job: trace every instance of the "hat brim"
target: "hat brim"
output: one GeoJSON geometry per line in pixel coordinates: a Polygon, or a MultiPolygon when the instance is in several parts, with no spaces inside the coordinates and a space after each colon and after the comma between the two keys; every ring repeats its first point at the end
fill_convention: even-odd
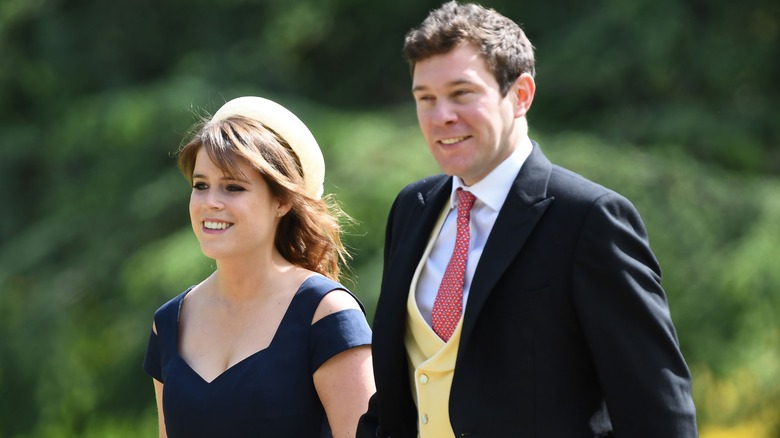
{"type": "Polygon", "coordinates": [[[296,154],[301,165],[307,193],[311,196],[318,199],[323,195],[324,186],[325,163],[321,150],[314,136],[303,122],[290,111],[281,105],[268,99],[255,96],[243,96],[231,100],[224,104],[212,117],[212,121],[223,120],[231,116],[238,115],[257,120],[274,131],[285,140],[296,154]]]}

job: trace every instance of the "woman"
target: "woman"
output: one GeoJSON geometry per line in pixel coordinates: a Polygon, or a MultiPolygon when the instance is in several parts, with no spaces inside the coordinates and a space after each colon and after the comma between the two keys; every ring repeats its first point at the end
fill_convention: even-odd
{"type": "Polygon", "coordinates": [[[192,225],[204,254],[216,262],[216,271],[157,310],[144,364],[145,370],[154,378],[161,437],[295,437],[354,436],[359,416],[366,410],[369,397],[374,391],[370,351],[370,333],[361,304],[337,280],[346,252],[339,237],[340,210],[327,198],[321,199],[325,164],[316,141],[303,123],[279,104],[259,97],[242,97],[226,103],[179,151],[178,164],[193,187],[189,207],[192,225]]]}

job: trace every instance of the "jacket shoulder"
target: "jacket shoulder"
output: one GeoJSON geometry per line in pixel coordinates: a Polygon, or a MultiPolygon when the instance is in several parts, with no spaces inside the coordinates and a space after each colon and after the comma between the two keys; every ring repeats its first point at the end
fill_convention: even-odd
{"type": "Polygon", "coordinates": [[[449,178],[449,176],[444,174],[438,174],[436,175],[429,176],[411,183],[404,187],[399,193],[397,197],[399,198],[412,197],[417,197],[417,193],[428,193],[429,191],[449,178]]]}
{"type": "Polygon", "coordinates": [[[609,203],[632,204],[627,198],[618,192],[593,181],[575,172],[557,165],[553,165],[548,186],[548,195],[555,197],[556,201],[569,201],[575,203],[591,204],[604,202],[609,203]]]}

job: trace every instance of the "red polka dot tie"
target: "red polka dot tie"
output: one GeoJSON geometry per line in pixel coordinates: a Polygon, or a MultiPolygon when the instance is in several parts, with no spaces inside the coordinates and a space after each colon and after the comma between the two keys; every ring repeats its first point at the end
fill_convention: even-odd
{"type": "Polygon", "coordinates": [[[462,309],[464,279],[468,254],[470,234],[469,224],[470,218],[470,211],[476,199],[472,193],[458,188],[457,194],[458,198],[457,231],[455,245],[451,258],[447,266],[432,309],[432,327],[435,333],[441,337],[444,341],[448,341],[455,329],[461,317],[462,309]]]}

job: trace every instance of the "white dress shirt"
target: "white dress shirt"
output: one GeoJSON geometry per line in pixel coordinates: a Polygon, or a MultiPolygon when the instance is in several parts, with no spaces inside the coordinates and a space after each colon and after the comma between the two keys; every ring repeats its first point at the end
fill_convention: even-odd
{"type": "Polygon", "coordinates": [[[418,280],[415,294],[418,307],[424,319],[431,325],[432,308],[445,270],[453,252],[457,231],[457,189],[462,188],[477,196],[470,215],[470,239],[463,294],[463,309],[465,309],[472,279],[489,235],[517,174],[532,150],[530,139],[526,138],[518,143],[513,153],[481,180],[469,187],[464,185],[460,177],[454,177],[450,202],[445,205],[447,217],[438,233],[433,234],[435,241],[418,280]]]}

